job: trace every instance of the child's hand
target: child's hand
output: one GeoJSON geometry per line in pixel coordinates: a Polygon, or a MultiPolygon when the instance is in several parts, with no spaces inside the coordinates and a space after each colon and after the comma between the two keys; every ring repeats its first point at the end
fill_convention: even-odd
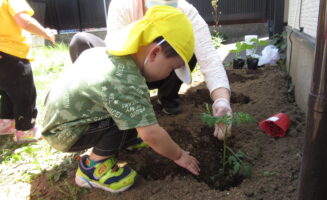
{"type": "Polygon", "coordinates": [[[195,175],[199,175],[200,169],[198,160],[194,157],[188,154],[190,153],[183,150],[182,149],[182,153],[181,157],[177,160],[174,160],[175,163],[180,166],[186,169],[191,172],[191,173],[195,175]]]}
{"type": "Polygon", "coordinates": [[[53,43],[51,44],[56,44],[55,39],[55,35],[57,35],[57,31],[53,29],[46,28],[45,30],[46,32],[46,36],[45,38],[50,41],[53,43]]]}

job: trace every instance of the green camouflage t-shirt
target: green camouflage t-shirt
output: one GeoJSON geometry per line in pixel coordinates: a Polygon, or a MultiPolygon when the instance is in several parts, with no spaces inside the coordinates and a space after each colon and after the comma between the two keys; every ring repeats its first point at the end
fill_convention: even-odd
{"type": "Polygon", "coordinates": [[[145,80],[131,56],[122,56],[118,57],[107,54],[105,48],[92,48],[82,53],[73,65],[55,82],[48,95],[45,103],[46,107],[43,123],[44,130],[42,134],[47,142],[55,148],[62,151],[68,151],[73,144],[88,130],[90,123],[96,122],[111,117],[114,121],[120,130],[125,130],[149,125],[156,124],[157,120],[151,103],[147,85],[145,80]]]}

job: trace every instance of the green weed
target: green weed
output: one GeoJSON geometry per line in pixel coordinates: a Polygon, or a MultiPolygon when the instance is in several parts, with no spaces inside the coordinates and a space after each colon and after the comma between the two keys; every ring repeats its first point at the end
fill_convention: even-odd
{"type": "Polygon", "coordinates": [[[273,37],[271,43],[276,46],[279,50],[279,53],[285,53],[287,48],[287,34],[285,31],[283,32],[282,33],[273,35],[273,37]]]}
{"type": "Polygon", "coordinates": [[[61,199],[74,200],[78,200],[82,194],[84,194],[88,193],[88,189],[83,188],[79,187],[74,184],[69,183],[66,179],[65,181],[64,179],[63,184],[57,185],[52,185],[62,194],[61,199]]]}
{"type": "Polygon", "coordinates": [[[212,40],[215,47],[216,48],[218,48],[222,46],[223,44],[224,41],[225,43],[224,35],[218,32],[215,32],[213,36],[212,35],[212,40]]]}
{"type": "Polygon", "coordinates": [[[271,171],[265,171],[261,174],[266,177],[270,177],[275,175],[278,173],[271,171]]]}

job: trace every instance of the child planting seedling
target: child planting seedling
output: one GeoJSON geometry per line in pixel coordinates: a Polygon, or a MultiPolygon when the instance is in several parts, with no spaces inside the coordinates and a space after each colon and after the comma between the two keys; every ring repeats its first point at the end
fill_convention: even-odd
{"type": "MultiPolygon", "coordinates": [[[[234,112],[232,116],[225,115],[221,117],[213,116],[211,111],[207,105],[207,113],[202,114],[202,121],[208,125],[208,126],[212,126],[216,124],[221,124],[221,123],[225,124],[223,132],[225,136],[223,142],[223,151],[222,168],[219,173],[211,177],[214,183],[219,177],[226,182],[227,177],[232,176],[232,177],[241,176],[247,178],[251,177],[251,167],[245,160],[244,162],[245,154],[239,150],[236,154],[227,144],[227,139],[226,135],[228,127],[232,125],[236,125],[237,126],[243,123],[253,123],[254,121],[253,117],[248,114],[240,112],[234,112]]],[[[220,187],[224,188],[223,186],[219,186],[220,187]]]]}
{"type": "Polygon", "coordinates": [[[192,31],[192,26],[185,15],[178,9],[167,6],[155,6],[148,10],[143,18],[121,30],[109,39],[107,47],[92,48],[83,52],[69,69],[63,73],[51,88],[46,98],[43,125],[44,129],[42,133],[43,137],[52,147],[64,152],[78,152],[92,148],[89,154],[80,158],[75,178],[75,182],[78,186],[88,188],[99,188],[114,193],[126,191],[136,182],[137,172],[130,167],[117,165],[117,156],[122,150],[142,146],[146,143],[158,153],[170,159],[178,165],[187,169],[195,175],[199,175],[200,169],[197,159],[181,148],[159,124],[152,106],[146,81],[153,82],[167,78],[171,72],[181,70],[180,79],[186,82],[192,79],[188,63],[194,54],[194,35],[192,31]]]}

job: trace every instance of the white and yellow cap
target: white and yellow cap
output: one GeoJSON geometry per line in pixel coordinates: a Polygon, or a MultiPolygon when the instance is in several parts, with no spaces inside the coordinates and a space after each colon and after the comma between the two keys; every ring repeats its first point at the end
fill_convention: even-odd
{"type": "Polygon", "coordinates": [[[169,43],[184,61],[185,66],[181,68],[175,69],[175,73],[184,83],[189,84],[191,83],[191,72],[188,64],[194,53],[194,37],[191,23],[189,21],[185,15],[179,10],[173,7],[161,5],[159,6],[154,6],[148,10],[143,18],[135,22],[116,32],[113,36],[109,37],[107,47],[109,54],[120,56],[133,54],[139,51],[139,47],[148,45],[154,41],[157,38],[161,36],[169,43]]]}

